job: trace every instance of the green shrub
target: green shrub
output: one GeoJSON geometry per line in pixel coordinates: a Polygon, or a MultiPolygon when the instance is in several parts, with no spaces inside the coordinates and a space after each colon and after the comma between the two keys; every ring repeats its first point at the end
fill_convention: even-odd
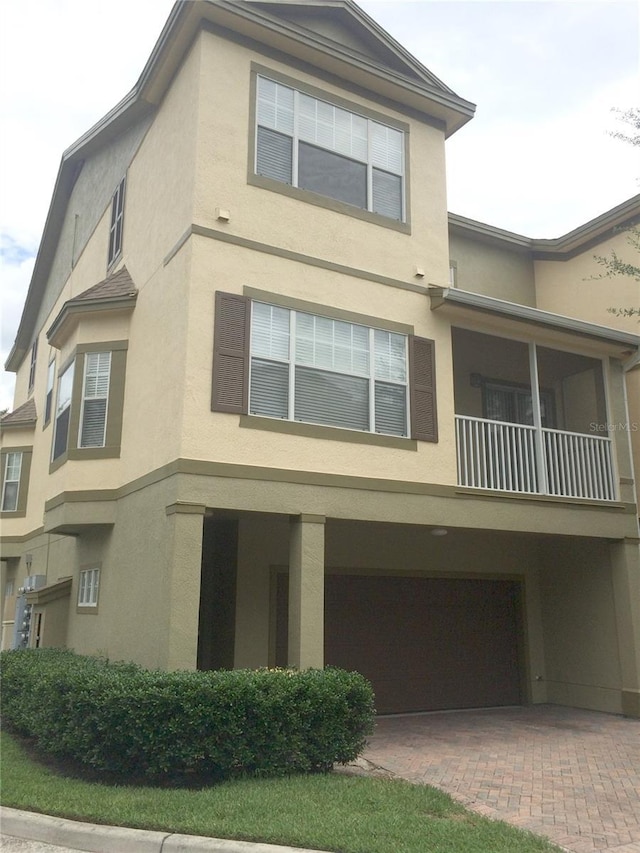
{"type": "Polygon", "coordinates": [[[61,650],[44,649],[2,652],[3,689],[2,708],[4,720],[17,732],[35,739],[39,747],[49,753],[116,776],[157,780],[191,777],[227,778],[240,775],[262,776],[327,770],[335,763],[348,763],[362,751],[373,724],[373,695],[369,683],[359,674],[331,668],[324,670],[243,670],[212,672],[167,672],[146,670],[133,664],[114,663],[61,650]]]}

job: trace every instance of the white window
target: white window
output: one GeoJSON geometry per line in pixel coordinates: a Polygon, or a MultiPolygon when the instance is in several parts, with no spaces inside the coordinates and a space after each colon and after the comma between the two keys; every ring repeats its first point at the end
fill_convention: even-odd
{"type": "Polygon", "coordinates": [[[253,414],[399,436],[408,436],[408,398],[407,337],[401,334],[256,302],[252,306],[249,412],[253,414]]]}
{"type": "Polygon", "coordinates": [[[30,391],[34,388],[37,362],[38,340],[37,337],[33,344],[31,349],[30,360],[30,369],[28,383],[28,390],[30,391]]]}
{"type": "Polygon", "coordinates": [[[109,238],[108,263],[109,266],[118,258],[122,250],[123,223],[124,209],[125,187],[125,178],[123,178],[117,188],[112,198],[110,227],[109,238]]]}
{"type": "Polygon", "coordinates": [[[86,354],[84,364],[82,407],[80,419],[79,440],[78,446],[82,448],[89,447],[103,447],[105,444],[109,387],[111,366],[111,352],[92,352],[86,354]]]}
{"type": "Polygon", "coordinates": [[[93,607],[97,606],[99,585],[100,571],[99,567],[80,571],[79,577],[78,600],[78,606],[89,607],[93,607]]]}
{"type": "Polygon", "coordinates": [[[2,512],[15,512],[18,507],[18,501],[22,462],[22,452],[7,452],[5,459],[5,467],[3,479],[2,502],[2,512]]]}
{"type": "Polygon", "coordinates": [[[72,362],[63,372],[60,376],[58,382],[58,392],[55,419],[55,423],[52,453],[52,460],[56,459],[64,453],[67,449],[74,370],[74,363],[72,362]]]}
{"type": "Polygon", "coordinates": [[[45,403],[45,412],[44,421],[46,425],[50,421],[52,412],[53,394],[55,371],[55,359],[49,363],[47,377],[47,383],[45,403]]]}
{"type": "Polygon", "coordinates": [[[298,188],[311,191],[398,221],[404,221],[404,132],[305,94],[259,75],[257,98],[256,147],[255,173],[298,188]]]}

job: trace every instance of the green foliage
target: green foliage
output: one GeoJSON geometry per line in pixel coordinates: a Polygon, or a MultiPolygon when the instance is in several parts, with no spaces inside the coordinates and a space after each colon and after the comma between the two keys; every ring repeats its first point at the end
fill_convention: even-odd
{"type": "Polygon", "coordinates": [[[18,733],[34,738],[41,750],[98,771],[124,777],[161,781],[204,777],[218,779],[240,776],[273,776],[330,769],[334,763],[348,763],[362,751],[373,724],[373,695],[370,685],[361,675],[336,669],[302,671],[275,670],[212,672],[168,672],[146,670],[133,664],[115,664],[99,658],[83,657],[64,650],[41,649],[2,652],[4,720],[18,733]]]}
{"type": "MultiPolygon", "coordinates": [[[[604,268],[604,272],[597,276],[593,276],[592,279],[601,279],[621,276],[633,278],[640,283],[640,266],[622,260],[615,251],[611,251],[609,256],[600,256],[594,255],[594,261],[604,268]]],[[[625,230],[627,241],[636,254],[640,254],[640,227],[633,227],[625,230]]],[[[622,308],[609,308],[608,312],[618,316],[629,316],[640,315],[640,307],[624,307],[622,308]]]]}

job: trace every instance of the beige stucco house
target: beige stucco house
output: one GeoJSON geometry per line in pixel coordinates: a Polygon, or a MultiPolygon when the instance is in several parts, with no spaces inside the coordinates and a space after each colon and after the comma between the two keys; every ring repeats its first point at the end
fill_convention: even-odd
{"type": "Polygon", "coordinates": [[[59,645],[161,668],[194,668],[337,665],[361,671],[373,681],[381,713],[550,702],[640,716],[640,564],[631,443],[638,412],[637,324],[606,314],[607,305],[634,302],[631,282],[615,292],[596,280],[593,255],[626,250],[617,229],[640,215],[639,197],[558,240],[532,240],[446,213],[445,140],[472,118],[474,107],[437,79],[349,0],[266,2],[204,1],[176,5],[133,91],[64,154],[24,311],[7,367],[17,374],[15,409],[2,422],[3,647],[59,645]],[[637,406],[630,418],[625,388],[637,406]]]}

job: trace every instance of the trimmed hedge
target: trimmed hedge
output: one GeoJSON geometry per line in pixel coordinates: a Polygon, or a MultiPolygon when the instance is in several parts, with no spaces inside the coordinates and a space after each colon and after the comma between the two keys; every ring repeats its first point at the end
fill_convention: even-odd
{"type": "Polygon", "coordinates": [[[242,775],[269,776],[328,770],[334,764],[351,762],[364,748],[366,735],[372,731],[374,714],[372,686],[359,674],[332,668],[324,670],[246,670],[203,672],[170,672],[146,670],[134,664],[116,663],[55,649],[5,651],[0,654],[3,674],[2,709],[4,721],[15,731],[32,738],[43,751],[110,775],[156,781],[201,777],[221,779],[242,775]]]}

